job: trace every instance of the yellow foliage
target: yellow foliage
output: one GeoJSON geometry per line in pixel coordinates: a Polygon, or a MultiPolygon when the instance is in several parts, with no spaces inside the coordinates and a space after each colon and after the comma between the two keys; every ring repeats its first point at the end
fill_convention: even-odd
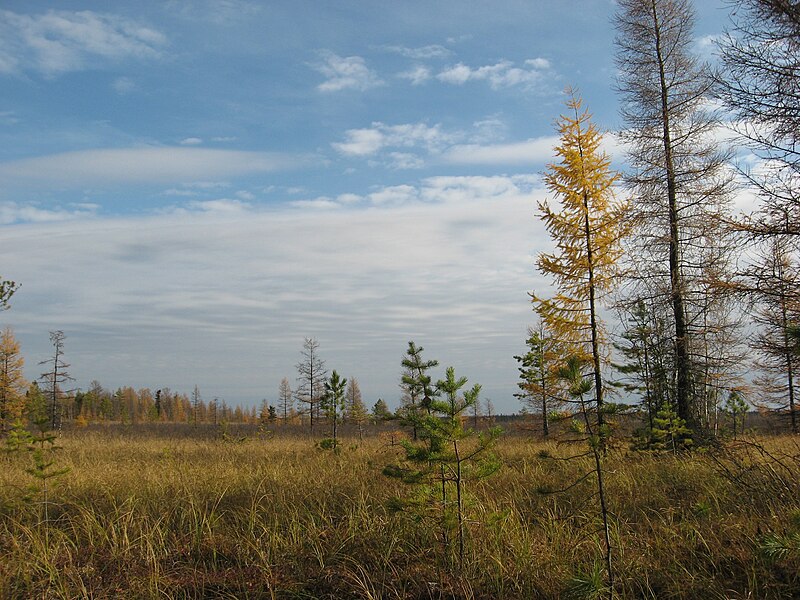
{"type": "Polygon", "coordinates": [[[541,217],[556,246],[556,252],[539,254],[537,265],[540,272],[553,278],[559,292],[550,299],[532,294],[535,309],[547,327],[570,354],[591,360],[591,319],[596,299],[612,290],[618,271],[618,266],[622,253],[621,240],[627,234],[626,217],[628,204],[615,199],[613,187],[620,176],[610,168],[610,157],[601,149],[603,136],[592,122],[590,113],[582,108],[582,100],[569,90],[570,97],[566,104],[572,114],[559,118],[560,145],[554,150],[561,161],[549,165],[544,180],[558,206],[554,207],[547,201],[538,204],[541,217]]]}
{"type": "Polygon", "coordinates": [[[17,419],[21,417],[24,408],[25,394],[28,384],[23,375],[24,359],[20,353],[20,347],[11,329],[7,326],[0,334],[0,430],[5,431],[17,419]]]}

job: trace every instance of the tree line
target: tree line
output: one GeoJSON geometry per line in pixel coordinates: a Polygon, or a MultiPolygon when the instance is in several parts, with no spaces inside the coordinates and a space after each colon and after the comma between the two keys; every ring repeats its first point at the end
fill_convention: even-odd
{"type": "Polygon", "coordinates": [[[537,269],[553,281],[554,294],[531,293],[537,322],[529,331],[526,354],[519,356],[520,398],[541,412],[545,436],[552,410],[568,403],[570,383],[559,375],[571,360],[591,382],[594,419],[602,438],[606,414],[617,409],[606,397],[613,391],[638,398],[646,418],[645,443],[655,443],[664,420],[702,436],[718,432],[720,407],[748,404],[779,410],[795,434],[800,431],[797,412],[798,325],[800,321],[800,63],[800,5],[784,0],[733,0],[730,26],[717,44],[718,65],[712,66],[695,53],[694,13],[690,0],[620,0],[615,14],[617,81],[624,127],[618,134],[626,154],[627,171],[616,173],[603,149],[604,138],[576,91],[567,90],[567,112],[558,120],[559,143],[544,178],[551,197],[537,208],[553,243],[553,251],[539,254],[537,269]],[[759,200],[751,213],[739,215],[734,212],[734,197],[747,190],[759,200]],[[601,307],[619,316],[615,337],[600,317],[601,307]]]}

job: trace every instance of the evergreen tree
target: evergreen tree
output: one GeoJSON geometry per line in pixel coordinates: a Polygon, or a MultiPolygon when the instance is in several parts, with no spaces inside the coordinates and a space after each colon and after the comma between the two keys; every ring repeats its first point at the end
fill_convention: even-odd
{"type": "Polygon", "coordinates": [[[526,354],[514,357],[519,364],[518,369],[520,376],[520,380],[517,385],[521,391],[514,395],[536,410],[540,411],[542,423],[542,433],[545,437],[549,435],[549,410],[559,399],[557,394],[559,390],[556,368],[559,360],[556,341],[546,330],[544,322],[540,320],[537,329],[528,329],[529,336],[526,342],[528,347],[526,354]]]}
{"type": "Polygon", "coordinates": [[[405,356],[401,362],[404,371],[401,377],[401,386],[405,393],[406,403],[402,408],[401,413],[404,421],[410,424],[412,428],[413,439],[416,440],[418,436],[416,425],[416,417],[419,410],[430,412],[430,405],[437,394],[428,371],[438,365],[438,360],[426,360],[422,358],[423,347],[418,347],[413,341],[409,341],[405,356]]]}
{"type": "Polygon", "coordinates": [[[474,431],[465,429],[463,424],[465,413],[478,399],[481,387],[477,384],[460,396],[460,391],[467,383],[466,377],[457,378],[453,367],[448,367],[445,379],[437,381],[436,388],[442,399],[432,399],[425,410],[413,414],[422,444],[411,441],[401,442],[405,453],[403,463],[386,465],[384,474],[414,486],[416,493],[407,498],[393,499],[392,508],[412,514],[415,519],[431,520],[436,524],[447,564],[451,551],[455,550],[459,567],[463,567],[465,554],[467,510],[465,501],[467,480],[485,477],[495,472],[499,465],[490,450],[499,433],[499,429],[492,429],[482,435],[476,435],[474,431]]]}
{"type": "Polygon", "coordinates": [[[335,450],[337,446],[338,440],[338,428],[344,416],[346,408],[346,397],[345,392],[347,383],[346,379],[341,377],[335,369],[329,379],[325,381],[324,386],[325,391],[321,399],[321,408],[331,426],[332,446],[335,450]]]}

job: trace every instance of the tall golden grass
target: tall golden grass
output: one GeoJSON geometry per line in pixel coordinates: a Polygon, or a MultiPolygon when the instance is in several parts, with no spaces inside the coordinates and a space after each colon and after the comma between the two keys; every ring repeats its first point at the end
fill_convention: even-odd
{"type": "MultiPolygon", "coordinates": [[[[390,498],[410,493],[408,487],[380,473],[399,451],[386,436],[346,440],[338,454],[316,448],[313,439],[282,437],[227,440],[155,435],[140,439],[112,432],[66,432],[55,461],[71,471],[48,485],[49,521],[44,523],[41,494],[27,488],[38,482],[26,473],[31,458],[23,451],[0,458],[0,598],[520,598],[563,598],[580,587],[574,583],[592,572],[601,555],[599,517],[591,479],[575,484],[591,467],[587,460],[567,461],[571,448],[519,437],[501,439],[496,450],[504,466],[491,478],[469,484],[467,559],[462,569],[455,569],[430,522],[389,511],[390,498]]],[[[683,598],[712,599],[800,597],[800,557],[791,547],[785,552],[764,552],[764,541],[771,533],[783,535],[800,525],[800,450],[795,439],[785,437],[673,456],[614,449],[606,461],[608,492],[612,508],[616,593],[619,598],[683,598]]]]}

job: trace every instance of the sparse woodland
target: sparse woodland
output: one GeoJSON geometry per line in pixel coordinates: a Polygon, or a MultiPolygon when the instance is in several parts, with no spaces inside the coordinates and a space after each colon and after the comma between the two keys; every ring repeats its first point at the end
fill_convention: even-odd
{"type": "MultiPolygon", "coordinates": [[[[88,390],[71,389],[68,336],[50,331],[53,354],[40,362],[41,378],[25,381],[23,352],[9,327],[0,336],[0,598],[593,598],[781,599],[800,598],[800,429],[797,392],[800,340],[800,6],[795,0],[731,0],[731,26],[717,43],[718,65],[707,65],[695,54],[690,0],[617,0],[615,19],[625,172],[613,171],[605,136],[578,90],[567,90],[564,114],[555,122],[560,140],[544,175],[549,199],[530,209],[551,235],[549,250],[538,255],[535,267],[550,280],[551,289],[531,290],[532,318],[526,353],[516,356],[521,416],[501,418],[486,410],[480,385],[410,341],[398,363],[400,407],[394,412],[383,399],[363,399],[357,378],[328,368],[315,338],[304,339],[294,380],[288,375],[261,406],[233,406],[202,394],[124,387],[112,392],[94,381],[88,390]],[[746,188],[759,199],[748,215],[733,212],[735,193],[746,188]]],[[[17,283],[1,281],[0,308],[13,310],[17,283]]]]}

